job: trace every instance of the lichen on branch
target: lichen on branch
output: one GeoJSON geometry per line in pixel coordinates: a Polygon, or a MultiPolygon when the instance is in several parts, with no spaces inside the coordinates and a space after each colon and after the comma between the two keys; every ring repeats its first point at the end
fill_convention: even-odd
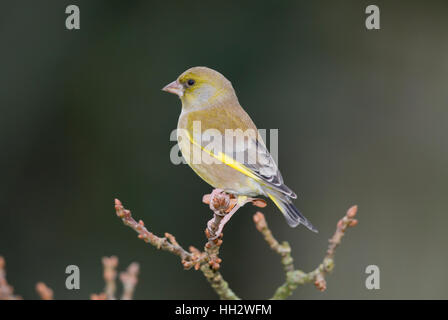
{"type": "Polygon", "coordinates": [[[326,290],[326,283],[325,276],[334,269],[334,256],[336,248],[340,243],[347,229],[356,225],[357,221],[355,218],[357,211],[357,206],[352,206],[347,212],[345,216],[337,223],[337,227],[335,233],[329,241],[327,252],[321,264],[316,268],[310,272],[306,273],[299,269],[295,269],[290,246],[288,242],[279,243],[274,237],[268,226],[264,216],[261,212],[257,212],[254,216],[254,221],[257,229],[264,237],[266,241],[273,250],[281,256],[281,262],[286,275],[286,282],[278,288],[271,299],[286,299],[300,285],[313,282],[320,291],[326,290]]]}

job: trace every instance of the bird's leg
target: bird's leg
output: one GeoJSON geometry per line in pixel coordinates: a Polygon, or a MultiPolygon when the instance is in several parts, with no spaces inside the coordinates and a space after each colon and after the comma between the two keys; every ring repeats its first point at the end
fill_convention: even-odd
{"type": "MultiPolygon", "coordinates": [[[[213,217],[207,224],[207,238],[210,240],[216,240],[219,236],[222,230],[221,223],[224,219],[234,207],[236,203],[236,199],[233,195],[229,194],[224,191],[220,189],[214,189],[210,195],[205,195],[202,201],[209,204],[210,208],[214,213],[213,217]]],[[[224,220],[228,222],[228,219],[224,220]]]]}
{"type": "Polygon", "coordinates": [[[233,194],[229,194],[220,189],[214,189],[212,193],[203,197],[203,202],[210,205],[210,209],[214,212],[214,216],[207,224],[207,238],[212,241],[217,239],[220,235],[225,225],[231,218],[236,211],[250,201],[254,206],[261,207],[266,207],[266,202],[262,199],[252,198],[245,196],[239,196],[235,197],[233,194]]]}
{"type": "MultiPolygon", "coordinates": [[[[218,229],[214,232],[210,234],[213,236],[208,239],[210,240],[214,240],[218,238],[221,234],[223,229],[226,224],[231,218],[236,211],[241,207],[240,205],[236,203],[229,213],[225,213],[223,214],[218,226],[218,229]]],[[[208,222],[213,222],[211,223],[215,222],[213,220],[215,219],[213,219],[208,222]]],[[[209,230],[210,228],[208,224],[209,230]]]]}

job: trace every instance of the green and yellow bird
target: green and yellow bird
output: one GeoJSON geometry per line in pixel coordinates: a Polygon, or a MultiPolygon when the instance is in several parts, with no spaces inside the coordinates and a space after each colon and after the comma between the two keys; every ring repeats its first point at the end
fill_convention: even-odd
{"type": "Polygon", "coordinates": [[[291,200],[297,198],[296,194],[284,184],[283,179],[277,166],[258,133],[257,128],[249,116],[240,105],[234,89],[230,81],[218,72],[206,67],[193,67],[184,72],[174,81],[166,86],[161,90],[178,95],[182,103],[182,109],[178,123],[178,144],[184,158],[194,171],[205,181],[213,187],[235,195],[238,200],[260,195],[268,197],[273,201],[283,214],[291,228],[302,224],[312,231],[317,232],[310,222],[305,218],[293,204],[291,200]],[[221,143],[232,148],[217,148],[216,144],[205,143],[204,132],[212,133],[215,139],[217,133],[223,137],[221,143]],[[232,136],[227,132],[238,132],[236,139],[232,136]]]}

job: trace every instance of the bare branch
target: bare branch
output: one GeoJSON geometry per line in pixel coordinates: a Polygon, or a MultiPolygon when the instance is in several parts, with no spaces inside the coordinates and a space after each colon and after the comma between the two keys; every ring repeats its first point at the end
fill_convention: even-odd
{"type": "MultiPolygon", "coordinates": [[[[104,291],[98,294],[91,294],[90,299],[93,300],[117,300],[116,294],[117,288],[116,283],[118,262],[120,262],[116,256],[112,256],[110,257],[102,257],[103,271],[103,277],[106,283],[104,291]]],[[[129,265],[126,271],[120,273],[120,280],[123,285],[123,291],[121,299],[124,300],[130,300],[133,298],[133,294],[138,281],[139,264],[135,262],[129,265]]]]}
{"type": "Polygon", "coordinates": [[[336,230],[334,234],[330,240],[326,255],[320,265],[314,270],[308,273],[295,269],[293,265],[293,259],[291,255],[291,249],[287,241],[280,244],[273,236],[268,226],[264,216],[261,212],[257,212],[254,216],[254,221],[257,229],[264,237],[272,249],[282,257],[282,264],[286,274],[286,282],[277,289],[272,299],[284,299],[291,295],[298,285],[313,282],[320,291],[324,291],[326,287],[325,275],[332,271],[334,267],[334,256],[336,247],[340,244],[341,240],[344,235],[347,228],[356,226],[358,222],[355,218],[357,211],[357,206],[354,206],[349,209],[344,217],[338,222],[336,230]]]}
{"type": "Polygon", "coordinates": [[[264,216],[261,212],[257,212],[253,217],[257,229],[264,237],[264,238],[271,248],[272,249],[281,256],[281,261],[285,272],[294,271],[293,259],[291,256],[291,250],[290,246],[288,242],[284,242],[281,244],[275,239],[271,231],[268,227],[267,223],[264,216]]]}
{"type": "MultiPolygon", "coordinates": [[[[121,218],[124,224],[132,228],[139,234],[139,238],[159,249],[170,252],[180,257],[185,269],[191,269],[200,270],[221,299],[235,300],[239,298],[231,289],[219,271],[222,261],[219,257],[219,251],[223,241],[223,228],[233,214],[244,204],[250,202],[254,205],[262,208],[266,206],[266,202],[262,199],[246,198],[237,198],[220,190],[215,189],[212,193],[203,197],[203,202],[209,205],[214,217],[208,222],[205,232],[207,239],[203,252],[190,245],[189,252],[181,247],[174,236],[166,232],[163,238],[159,237],[148,231],[142,221],[136,222],[132,217],[130,211],[125,209],[119,199],[115,200],[116,215],[121,218]]],[[[346,215],[338,222],[337,229],[330,241],[326,256],[321,264],[314,270],[308,273],[295,269],[292,258],[290,245],[286,242],[279,243],[275,238],[269,228],[262,212],[257,212],[254,216],[255,225],[271,248],[281,256],[281,260],[286,276],[286,282],[277,289],[272,299],[285,299],[300,285],[313,281],[319,290],[326,290],[325,275],[334,268],[334,253],[348,227],[356,226],[357,222],[354,218],[357,210],[356,206],[349,209],[346,215]]]]}
{"type": "Polygon", "coordinates": [[[5,268],[6,264],[5,260],[1,255],[0,258],[0,300],[19,300],[23,299],[19,296],[14,294],[14,288],[10,285],[8,283],[6,277],[6,272],[5,268]]]}
{"type": "Polygon", "coordinates": [[[135,288],[138,281],[139,268],[139,264],[134,262],[130,264],[125,272],[121,272],[120,275],[120,279],[123,285],[123,292],[121,300],[132,300],[135,288]]]}
{"type": "MultiPolygon", "coordinates": [[[[118,258],[114,256],[102,258],[104,272],[103,276],[106,283],[104,292],[97,294],[91,294],[91,300],[115,300],[116,286],[116,279],[117,273],[116,269],[118,265],[118,258]]],[[[122,300],[131,300],[138,280],[139,267],[138,263],[132,263],[127,269],[126,271],[120,274],[120,279],[123,284],[123,289],[122,300]]],[[[6,280],[5,263],[4,257],[0,256],[0,300],[21,300],[21,296],[14,295],[12,286],[9,285],[6,280]]],[[[37,282],[35,289],[42,300],[54,300],[53,290],[44,283],[42,282],[37,282]]]]}
{"type": "Polygon", "coordinates": [[[90,295],[90,300],[107,300],[107,297],[105,293],[95,294],[95,293],[90,295]]]}
{"type": "MultiPolygon", "coordinates": [[[[116,198],[115,207],[117,216],[121,218],[125,225],[130,227],[139,233],[139,237],[155,247],[172,253],[178,256],[182,259],[182,263],[185,269],[189,269],[194,267],[195,271],[200,269],[213,288],[222,299],[239,299],[229,287],[227,282],[223,278],[218,270],[220,265],[221,259],[218,257],[219,249],[222,243],[222,236],[215,239],[211,239],[209,232],[216,232],[219,228],[222,217],[220,214],[215,215],[215,222],[209,224],[210,230],[206,228],[206,234],[209,239],[205,246],[204,253],[194,247],[190,246],[190,253],[180,246],[174,236],[165,232],[165,237],[161,238],[148,231],[141,220],[137,223],[132,217],[130,211],[125,209],[120,201],[116,198]]],[[[217,202],[216,204],[219,211],[228,209],[228,206],[219,207],[217,202]]],[[[215,201],[222,201],[222,198],[217,197],[215,201]]]]}
{"type": "Polygon", "coordinates": [[[36,290],[42,301],[43,300],[53,300],[53,290],[46,285],[46,284],[42,282],[38,282],[36,285],[36,290]]]}
{"type": "Polygon", "coordinates": [[[174,244],[169,241],[167,237],[161,238],[148,231],[145,226],[143,221],[141,220],[138,222],[134,220],[132,216],[130,211],[124,208],[119,199],[115,199],[115,207],[117,216],[121,218],[124,224],[132,228],[138,233],[138,237],[143,240],[147,243],[149,243],[158,249],[161,249],[172,253],[178,256],[183,260],[189,261],[193,258],[191,254],[185,250],[175,242],[174,244]]]}
{"type": "Polygon", "coordinates": [[[118,259],[115,255],[110,257],[104,257],[102,258],[103,270],[103,277],[106,285],[104,291],[108,300],[114,300],[116,299],[115,295],[116,289],[116,281],[117,273],[116,269],[118,265],[118,259]]]}

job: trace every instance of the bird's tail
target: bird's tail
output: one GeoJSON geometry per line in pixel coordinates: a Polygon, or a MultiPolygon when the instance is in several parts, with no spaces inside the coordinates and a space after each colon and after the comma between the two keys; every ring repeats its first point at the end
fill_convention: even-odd
{"type": "Polygon", "coordinates": [[[309,222],[293,204],[290,199],[282,195],[277,195],[272,192],[268,192],[267,194],[272,201],[273,201],[283,214],[286,219],[289,226],[294,227],[299,226],[297,225],[302,224],[310,230],[317,233],[317,229],[309,222]]]}

